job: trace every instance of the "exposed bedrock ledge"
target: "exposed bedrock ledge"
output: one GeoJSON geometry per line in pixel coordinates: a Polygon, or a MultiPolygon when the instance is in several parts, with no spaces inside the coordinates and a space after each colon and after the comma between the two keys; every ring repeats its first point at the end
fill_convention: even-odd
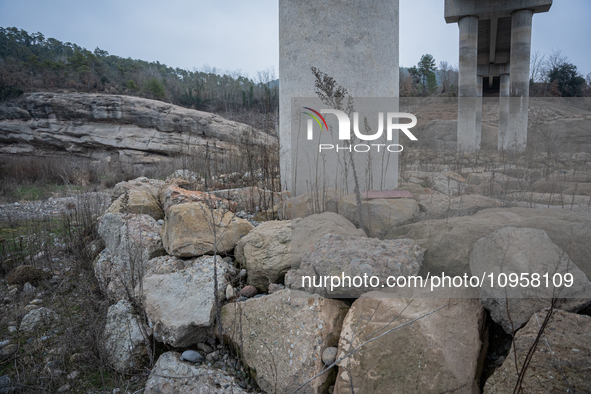
{"type": "Polygon", "coordinates": [[[96,160],[115,153],[120,160],[132,164],[145,164],[158,162],[171,157],[201,149],[207,144],[213,149],[214,143],[217,150],[225,150],[238,145],[245,137],[244,133],[250,130],[249,140],[256,144],[263,145],[278,144],[276,138],[240,123],[227,120],[215,114],[189,109],[158,101],[135,97],[100,94],[39,92],[25,95],[17,100],[0,104],[0,153],[9,154],[44,155],[51,151],[71,154],[96,160]]]}

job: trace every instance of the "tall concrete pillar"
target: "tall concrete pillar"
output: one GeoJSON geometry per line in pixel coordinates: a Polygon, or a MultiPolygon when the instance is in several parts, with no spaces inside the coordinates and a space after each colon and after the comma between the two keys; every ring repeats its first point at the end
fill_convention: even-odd
{"type": "Polygon", "coordinates": [[[507,133],[509,117],[509,107],[510,85],[510,78],[509,74],[502,74],[500,77],[499,110],[499,118],[498,141],[498,149],[503,150],[508,149],[507,138],[507,133]]]}
{"type": "Polygon", "coordinates": [[[481,139],[482,117],[483,102],[482,98],[483,86],[483,76],[477,76],[477,90],[476,95],[477,99],[475,101],[476,111],[475,134],[476,145],[476,149],[480,149],[481,139]]]}
{"type": "Polygon", "coordinates": [[[478,29],[478,18],[474,16],[467,16],[460,19],[458,23],[459,27],[459,39],[460,43],[459,54],[459,80],[458,93],[459,97],[458,104],[458,135],[457,139],[458,145],[458,150],[467,151],[472,151],[477,148],[476,137],[476,119],[475,100],[477,93],[477,51],[478,29]]]}
{"type": "Polygon", "coordinates": [[[522,150],[526,149],[527,137],[528,111],[529,93],[529,79],[531,48],[531,33],[532,27],[533,11],[529,10],[520,10],[512,13],[511,30],[510,71],[510,107],[508,132],[507,136],[509,149],[522,150]]]}
{"type": "MultiPolygon", "coordinates": [[[[332,77],[354,97],[398,97],[399,87],[399,0],[369,0],[350,2],[344,2],[340,0],[279,0],[279,52],[280,133],[281,155],[280,159],[282,187],[294,192],[294,181],[292,177],[292,153],[297,148],[291,146],[292,131],[291,106],[292,98],[316,97],[315,90],[315,80],[310,67],[315,67],[332,77]]],[[[397,187],[397,157],[392,156],[390,169],[396,174],[389,187],[397,187]]]]}

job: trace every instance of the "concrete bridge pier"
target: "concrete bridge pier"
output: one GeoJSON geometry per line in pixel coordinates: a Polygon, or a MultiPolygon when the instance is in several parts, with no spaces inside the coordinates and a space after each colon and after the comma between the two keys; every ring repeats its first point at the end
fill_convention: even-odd
{"type": "Polygon", "coordinates": [[[510,104],[509,123],[508,127],[509,133],[508,144],[507,148],[520,151],[525,150],[527,142],[528,111],[529,97],[529,79],[531,48],[531,38],[533,11],[529,10],[522,10],[512,13],[511,32],[511,47],[510,62],[511,66],[510,79],[510,104]]]}
{"type": "Polygon", "coordinates": [[[471,151],[476,149],[476,107],[474,97],[476,97],[478,84],[477,77],[477,50],[478,28],[478,18],[474,16],[467,16],[460,19],[458,23],[459,27],[460,56],[459,65],[459,79],[458,94],[459,98],[458,117],[458,135],[457,140],[458,146],[458,150],[464,150],[471,151]]]}
{"type": "MultiPolygon", "coordinates": [[[[279,71],[280,141],[281,149],[280,164],[282,187],[296,195],[307,192],[305,185],[317,182],[301,172],[296,172],[298,160],[306,154],[316,155],[316,151],[305,151],[292,144],[292,139],[298,135],[292,128],[292,99],[316,97],[314,76],[310,67],[314,67],[334,78],[338,84],[345,87],[353,98],[397,98],[399,93],[399,0],[375,0],[353,1],[329,0],[279,0],[279,71]]],[[[398,174],[397,154],[393,153],[388,163],[389,173],[398,174]]],[[[384,187],[391,190],[397,187],[398,175],[392,175],[384,187]]],[[[300,111],[293,114],[294,119],[300,115],[300,111]]],[[[392,111],[398,110],[392,106],[392,111]]]]}
{"type": "Polygon", "coordinates": [[[481,141],[482,117],[483,102],[482,98],[483,86],[483,76],[477,76],[477,88],[475,104],[476,110],[476,114],[475,137],[475,150],[480,149],[481,141]]]}
{"type": "Polygon", "coordinates": [[[488,77],[489,81],[486,94],[491,95],[499,84],[499,149],[524,150],[527,144],[528,111],[529,97],[529,75],[531,47],[532,18],[535,13],[548,12],[552,5],[552,0],[445,0],[445,19],[447,23],[458,23],[460,32],[458,135],[458,150],[476,150],[480,146],[482,103],[482,77],[488,77]]]}
{"type": "Polygon", "coordinates": [[[509,125],[509,107],[510,85],[510,78],[509,74],[502,74],[500,77],[499,107],[499,117],[498,140],[498,150],[504,150],[508,148],[508,143],[507,132],[509,125]]]}

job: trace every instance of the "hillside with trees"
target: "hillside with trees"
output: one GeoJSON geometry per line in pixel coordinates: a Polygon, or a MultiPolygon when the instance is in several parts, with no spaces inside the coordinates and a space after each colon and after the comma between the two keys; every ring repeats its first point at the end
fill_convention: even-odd
{"type": "Polygon", "coordinates": [[[189,108],[225,114],[246,111],[257,114],[272,114],[278,110],[278,82],[274,70],[268,69],[258,72],[255,80],[248,78],[237,72],[223,72],[215,68],[206,68],[201,71],[190,71],[179,68],[173,68],[159,62],[150,62],[112,55],[98,47],[92,52],[73,43],[47,38],[41,33],[30,33],[14,27],[0,28],[0,100],[16,97],[24,92],[47,90],[64,90],[82,92],[95,92],[136,96],[165,101],[189,108]]]}

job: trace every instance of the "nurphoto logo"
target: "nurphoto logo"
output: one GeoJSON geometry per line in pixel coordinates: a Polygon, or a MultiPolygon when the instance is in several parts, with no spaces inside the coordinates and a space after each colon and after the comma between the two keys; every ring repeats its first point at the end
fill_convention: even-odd
{"type": "MultiPolygon", "coordinates": [[[[321,133],[324,129],[328,130],[328,126],[325,118],[322,114],[332,114],[336,116],[338,121],[338,140],[351,141],[351,121],[348,115],[343,111],[332,109],[323,109],[317,111],[309,107],[303,107],[303,113],[311,117],[307,123],[307,140],[313,140],[314,130],[314,121],[319,125],[321,133]]],[[[388,112],[386,115],[386,141],[393,141],[393,130],[401,130],[411,141],[417,141],[417,138],[408,130],[417,124],[417,118],[411,113],[388,112]],[[396,123],[402,118],[406,118],[412,120],[408,123],[396,123]]],[[[338,151],[343,150],[353,151],[362,153],[374,150],[378,152],[385,150],[389,152],[401,152],[403,149],[402,145],[393,143],[392,144],[374,143],[371,144],[361,143],[359,144],[351,144],[340,146],[337,144],[319,144],[319,151],[328,150],[334,150],[338,151]]],[[[353,130],[355,137],[362,141],[376,141],[382,137],[384,130],[384,112],[378,112],[378,130],[373,134],[364,134],[359,131],[359,112],[353,112],[353,130]]]]}

